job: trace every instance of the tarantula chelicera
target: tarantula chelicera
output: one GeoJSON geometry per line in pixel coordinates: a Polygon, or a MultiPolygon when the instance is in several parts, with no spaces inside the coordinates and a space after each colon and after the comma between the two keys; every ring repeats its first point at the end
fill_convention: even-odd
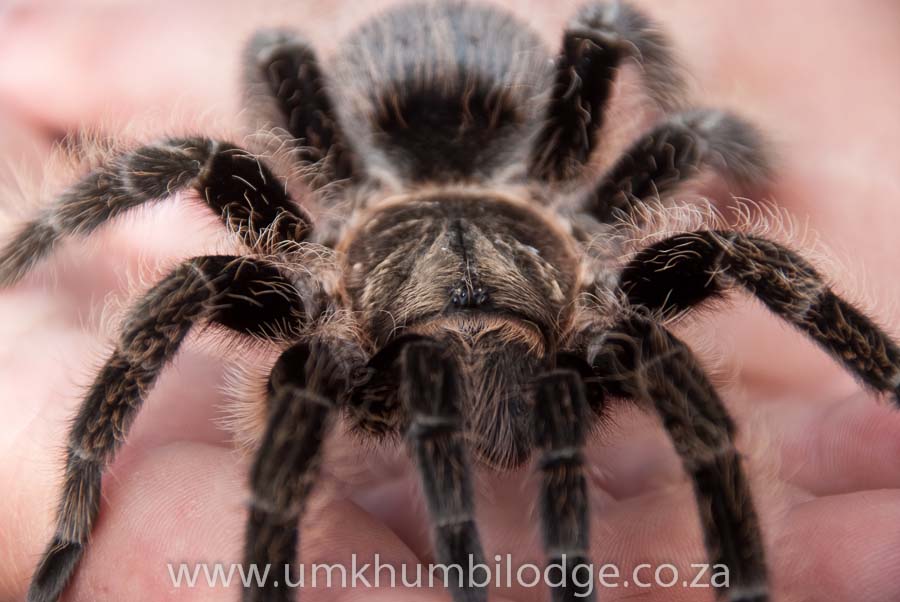
{"type": "MultiPolygon", "coordinates": [[[[760,182],[769,171],[759,136],[750,124],[719,110],[674,110],[681,82],[664,38],[645,16],[623,3],[586,5],[565,29],[561,52],[552,60],[533,31],[499,9],[453,2],[412,4],[388,11],[351,34],[325,70],[302,39],[287,31],[261,31],[247,46],[245,83],[256,115],[270,128],[280,128],[304,176],[310,203],[297,203],[267,158],[222,141],[201,137],[168,139],[113,156],[62,195],[55,204],[19,230],[0,255],[0,284],[11,286],[68,235],[85,235],[135,207],[184,191],[243,237],[245,256],[202,256],[183,262],[149,290],[127,316],[116,348],[100,372],[71,427],[56,531],[32,578],[29,601],[57,601],[80,561],[99,510],[101,476],[122,443],[146,394],[192,328],[210,323],[267,341],[282,351],[268,378],[264,409],[268,420],[253,462],[245,562],[288,567],[297,557],[298,519],[315,483],[323,439],[339,415],[357,432],[382,440],[403,434],[419,469],[439,562],[463,566],[484,558],[473,513],[469,457],[500,470],[519,467],[536,454],[541,477],[540,516],[548,564],[566,555],[568,571],[588,558],[588,507],[583,447],[608,398],[632,398],[656,409],[694,486],[708,555],[730,570],[730,587],[718,596],[741,601],[769,600],[763,540],[734,439],[735,427],[693,353],[666,329],[664,322],[735,286],[743,287],[776,314],[808,334],[872,389],[895,394],[900,383],[900,349],[866,317],[832,292],[806,260],[777,243],[737,231],[699,230],[665,236],[624,258],[616,270],[596,248],[641,221],[649,202],[664,199],[703,172],[740,184],[760,182]],[[639,64],[647,93],[671,114],[648,130],[598,179],[587,176],[618,70],[628,62],[639,64]],[[304,205],[325,207],[316,228],[304,205]]],[[[287,600],[292,590],[267,583],[244,590],[244,600],[287,600]]],[[[452,589],[454,600],[486,600],[486,590],[466,584],[452,589]]],[[[555,601],[582,595],[571,578],[552,593],[555,601]]]]}

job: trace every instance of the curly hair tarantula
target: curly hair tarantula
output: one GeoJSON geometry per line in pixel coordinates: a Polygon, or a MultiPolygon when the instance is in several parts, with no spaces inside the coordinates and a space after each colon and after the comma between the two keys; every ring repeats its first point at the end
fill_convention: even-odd
{"type": "MultiPolygon", "coordinates": [[[[709,560],[730,568],[730,588],[716,591],[721,599],[761,602],[769,599],[763,539],[734,440],[735,426],[691,350],[667,330],[663,323],[738,285],[817,342],[871,388],[896,395],[900,379],[900,349],[871,320],[833,293],[807,261],[780,245],[755,235],[705,229],[673,235],[645,246],[612,272],[595,247],[642,218],[649,201],[665,198],[702,173],[713,172],[740,186],[761,182],[769,173],[760,138],[752,126],[726,112],[697,109],[672,113],[638,138],[600,178],[586,182],[617,72],[628,61],[639,64],[647,93],[661,107],[674,110],[681,83],[665,39],[643,14],[623,3],[588,4],[569,21],[558,56],[551,60],[534,31],[497,8],[454,2],[412,4],[389,10],[348,36],[326,70],[303,39],[288,31],[260,31],[247,46],[245,84],[259,120],[283,129],[313,197],[321,207],[352,207],[338,224],[313,220],[262,158],[232,144],[203,137],[169,139],[115,155],[75,184],[0,250],[0,285],[11,286],[69,235],[84,236],[135,207],[188,190],[242,237],[248,254],[199,256],[179,265],[148,291],[127,316],[114,351],[100,371],[71,427],[56,531],[33,575],[28,601],[57,601],[75,571],[98,514],[102,474],[124,441],[143,399],[191,329],[205,323],[264,339],[282,351],[267,380],[266,421],[250,476],[251,500],[246,530],[245,563],[286,566],[296,562],[299,517],[316,481],[323,439],[340,414],[354,431],[379,439],[405,437],[421,475],[438,562],[466,567],[468,558],[484,558],[474,517],[469,457],[497,469],[519,468],[536,452],[541,477],[540,516],[547,561],[588,562],[588,506],[583,447],[608,398],[631,398],[655,408],[694,485],[709,560]],[[333,249],[327,262],[316,249],[333,249]]],[[[244,600],[288,600],[293,592],[268,584],[243,590],[244,600]]],[[[455,601],[487,600],[486,589],[464,586],[451,589],[455,601]]],[[[553,600],[594,599],[572,585],[554,589],[553,600]]]]}

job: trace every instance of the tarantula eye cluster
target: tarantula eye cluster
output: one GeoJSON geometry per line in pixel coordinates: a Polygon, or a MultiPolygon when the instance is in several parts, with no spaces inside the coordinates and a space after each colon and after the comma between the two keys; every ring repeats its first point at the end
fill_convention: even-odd
{"type": "Polygon", "coordinates": [[[478,286],[472,290],[464,286],[457,286],[452,289],[450,293],[451,303],[455,306],[465,308],[472,308],[479,307],[487,303],[489,298],[488,294],[484,287],[478,286]]]}
{"type": "MultiPolygon", "coordinates": [[[[245,254],[200,256],[181,263],[137,300],[70,428],[56,532],[36,568],[27,600],[58,601],[86,550],[99,510],[102,479],[148,392],[192,329],[210,324],[263,341],[281,353],[264,388],[266,424],[255,449],[244,559],[258,566],[289,566],[296,562],[298,521],[318,477],[323,442],[339,418],[358,432],[385,442],[405,440],[420,472],[438,562],[469,568],[485,558],[475,521],[471,461],[504,470],[535,460],[540,474],[540,523],[548,565],[567,555],[569,575],[555,586],[554,599],[592,598],[570,574],[589,559],[589,504],[583,447],[609,398],[633,398],[657,412],[695,488],[708,556],[730,570],[731,600],[768,600],[763,540],[734,437],[736,428],[693,352],[666,329],[664,321],[738,285],[814,340],[869,387],[895,395],[900,381],[900,349],[858,309],[836,295],[807,261],[782,245],[754,235],[713,229],[678,233],[652,243],[611,273],[599,274],[590,249],[640,221],[650,201],[665,200],[700,173],[713,173],[738,186],[759,183],[769,173],[760,137],[752,125],[722,110],[674,110],[682,84],[665,38],[645,15],[622,2],[588,4],[572,18],[553,59],[536,34],[508,13],[487,6],[454,2],[405,4],[361,25],[325,67],[303,38],[284,30],[259,32],[247,45],[244,83],[252,115],[287,133],[311,199],[294,199],[266,160],[234,144],[205,137],[170,138],[114,156],[78,181],[0,249],[0,285],[12,286],[69,236],[86,236],[123,213],[177,193],[211,210],[245,242],[245,254]],[[668,112],[597,179],[585,168],[598,146],[614,80],[622,66],[638,63],[647,95],[668,112]],[[317,223],[342,215],[337,234],[317,234],[317,223]]],[[[244,600],[287,601],[294,592],[269,581],[243,590],[244,600]]],[[[457,602],[486,600],[486,589],[467,580],[451,592],[457,602]]]]}

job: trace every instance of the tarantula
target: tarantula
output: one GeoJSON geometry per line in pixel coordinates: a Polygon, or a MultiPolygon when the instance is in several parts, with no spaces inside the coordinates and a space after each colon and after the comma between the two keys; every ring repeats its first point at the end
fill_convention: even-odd
{"type": "MultiPolygon", "coordinates": [[[[148,291],[127,316],[115,349],[90,389],[70,431],[56,532],[34,573],[28,601],[58,600],[80,560],[99,510],[101,475],[121,446],[145,395],[192,328],[207,323],[264,340],[282,351],[268,378],[264,405],[267,421],[252,467],[245,562],[291,566],[298,547],[298,520],[317,478],[321,444],[340,414],[353,431],[378,439],[405,437],[420,472],[439,562],[467,567],[467,558],[484,558],[474,517],[469,457],[496,469],[513,469],[539,454],[541,523],[548,564],[566,554],[570,568],[588,558],[588,508],[583,446],[609,398],[632,398],[656,410],[694,486],[709,559],[729,567],[731,587],[717,595],[747,602],[769,600],[763,539],[735,443],[735,426],[691,350],[666,329],[665,322],[738,285],[807,334],[871,388],[896,395],[900,379],[900,350],[872,321],[832,292],[808,261],[773,241],[736,231],[700,230],[671,235],[639,250],[612,271],[595,248],[642,218],[649,202],[668,197],[699,174],[713,172],[739,185],[761,182],[769,172],[759,133],[739,117],[713,109],[672,112],[643,135],[599,178],[588,177],[616,74],[629,61],[640,65],[646,90],[663,108],[674,109],[681,82],[665,38],[644,15],[625,3],[589,4],[566,27],[560,52],[552,61],[536,34],[509,14],[484,6],[450,2],[409,4],[383,13],[348,37],[326,70],[303,39],[288,31],[262,31],[247,45],[245,83],[256,115],[271,127],[281,128],[312,200],[328,209],[317,227],[264,158],[229,143],[202,137],[168,139],[110,157],[19,231],[0,253],[0,285],[11,286],[68,235],[84,236],[131,209],[182,191],[209,208],[247,244],[246,256],[200,256],[182,263],[148,291]],[[327,218],[349,206],[343,221],[327,218]]],[[[244,600],[288,600],[292,591],[269,584],[244,590],[244,600]]],[[[466,585],[452,589],[454,601],[486,600],[486,590],[466,585]]],[[[554,589],[555,601],[586,593],[571,586],[554,589]]]]}

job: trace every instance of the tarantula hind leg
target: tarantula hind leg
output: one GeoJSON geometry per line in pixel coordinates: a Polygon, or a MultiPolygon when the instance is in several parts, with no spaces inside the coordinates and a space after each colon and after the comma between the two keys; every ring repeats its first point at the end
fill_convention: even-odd
{"type": "Polygon", "coordinates": [[[581,377],[576,371],[558,370],[540,377],[537,382],[535,416],[535,442],[542,451],[539,462],[542,478],[540,500],[542,530],[548,565],[561,567],[566,573],[552,576],[553,582],[565,585],[553,589],[553,602],[593,601],[595,597],[593,589],[589,589],[591,566],[589,551],[589,509],[587,483],[584,472],[583,450],[588,409],[581,377]]]}
{"type": "Polygon", "coordinates": [[[202,201],[232,229],[242,235],[250,246],[266,252],[276,251],[280,242],[305,240],[311,229],[311,217],[286,194],[283,182],[257,157],[229,143],[199,137],[168,139],[113,156],[63,193],[55,203],[21,229],[0,252],[0,287],[12,285],[29,271],[38,261],[46,256],[67,236],[89,234],[107,222],[149,202],[169,197],[180,191],[194,188],[202,201]]]}
{"type": "Polygon", "coordinates": [[[399,353],[400,395],[409,419],[407,438],[418,467],[433,528],[437,560],[444,565],[458,565],[461,569],[458,582],[449,572],[449,585],[455,602],[487,602],[487,593],[485,587],[475,587],[468,573],[469,564],[484,563],[484,557],[475,521],[473,495],[469,465],[463,437],[463,424],[460,412],[460,375],[454,361],[434,342],[421,339],[408,342],[399,353]]]}
{"type": "Polygon", "coordinates": [[[641,208],[650,200],[665,199],[696,177],[706,168],[712,168],[727,180],[742,188],[748,188],[767,181],[770,170],[762,136],[750,123],[735,115],[719,110],[698,109],[669,117],[635,141],[581,201],[580,210],[601,222],[608,223],[618,218],[633,219],[638,216],[641,208]]]}
{"type": "Polygon", "coordinates": [[[661,241],[639,252],[620,275],[620,285],[630,305],[645,308],[658,315],[667,316],[682,312],[737,285],[754,295],[774,313],[804,332],[865,384],[880,392],[891,393],[900,405],[900,347],[868,317],[833,292],[824,279],[801,255],[779,244],[761,237],[731,231],[700,231],[676,235],[661,241]]]}
{"type": "Polygon", "coordinates": [[[654,407],[670,437],[687,473],[692,480],[710,564],[728,566],[729,588],[717,590],[717,597],[735,602],[764,602],[768,600],[767,574],[762,537],[749,486],[733,441],[735,428],[721,400],[689,348],[660,325],[642,317],[623,320],[601,336],[591,362],[594,373],[609,394],[635,399],[650,404],[654,407]]]}
{"type": "Polygon", "coordinates": [[[295,592],[285,585],[288,576],[296,584],[301,572],[289,569],[295,565],[299,543],[298,523],[318,476],[321,445],[335,417],[355,371],[364,361],[362,351],[352,345],[339,345],[315,338],[311,343],[298,343],[283,353],[273,368],[270,378],[267,405],[269,417],[266,431],[256,455],[250,478],[251,498],[245,544],[245,566],[269,567],[271,572],[263,587],[251,587],[244,590],[244,602],[286,602],[294,599],[295,592]]]}
{"type": "Polygon", "coordinates": [[[579,168],[588,162],[597,142],[597,134],[602,126],[617,69],[627,60],[636,60],[644,74],[644,82],[652,97],[665,107],[675,105],[683,87],[681,74],[672,56],[668,41],[649,18],[627,3],[618,1],[609,3],[594,2],[583,7],[570,22],[564,33],[561,52],[557,60],[557,72],[546,115],[546,122],[537,139],[532,153],[531,172],[534,177],[547,180],[567,179],[577,174],[579,168]]]}
{"type": "MultiPolygon", "coordinates": [[[[248,44],[245,53],[244,85],[251,105],[263,120],[284,128],[302,148],[301,158],[308,163],[315,163],[324,159],[326,181],[340,180],[352,176],[352,155],[343,142],[343,137],[319,62],[312,48],[297,33],[284,29],[264,29],[255,33],[248,44]]],[[[326,182],[312,182],[315,187],[326,182]]]]}
{"type": "Polygon", "coordinates": [[[99,510],[102,474],[123,442],[145,396],[193,326],[203,322],[216,322],[235,330],[262,336],[289,328],[298,329],[305,323],[303,305],[294,287],[270,264],[252,259],[227,256],[207,256],[192,259],[180,265],[151,289],[129,313],[115,349],[97,376],[76,416],[69,433],[60,505],[57,512],[55,533],[34,573],[27,598],[29,602],[55,602],[70,579],[83,553],[99,510]]]}

